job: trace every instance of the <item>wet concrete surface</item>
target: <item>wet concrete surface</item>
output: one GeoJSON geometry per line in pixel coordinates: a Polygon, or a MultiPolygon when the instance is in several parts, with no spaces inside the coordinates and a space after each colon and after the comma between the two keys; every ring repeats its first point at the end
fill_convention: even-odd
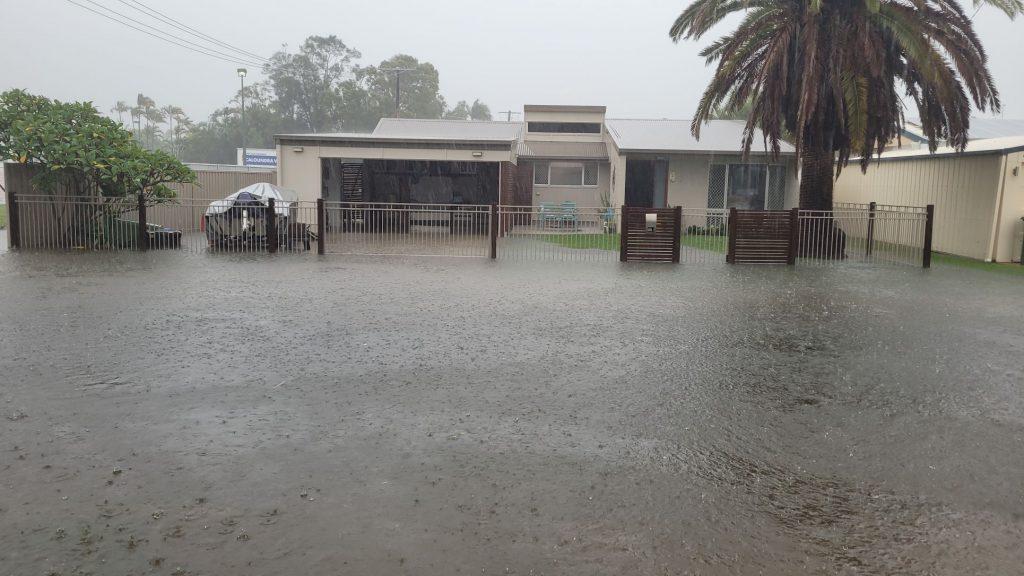
{"type": "Polygon", "coordinates": [[[1024,565],[1024,285],[1016,278],[955,269],[788,268],[495,262],[475,259],[152,254],[0,254],[0,574],[1020,574],[1024,565]]]}

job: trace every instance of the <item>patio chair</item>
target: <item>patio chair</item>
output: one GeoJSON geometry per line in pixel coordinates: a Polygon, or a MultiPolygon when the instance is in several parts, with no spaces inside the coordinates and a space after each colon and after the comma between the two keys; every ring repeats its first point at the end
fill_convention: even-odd
{"type": "Polygon", "coordinates": [[[561,212],[558,219],[561,225],[569,224],[572,230],[577,230],[579,226],[579,222],[577,204],[575,201],[565,201],[561,203],[561,212]]]}
{"type": "Polygon", "coordinates": [[[601,215],[601,219],[604,233],[608,234],[614,232],[616,227],[614,208],[608,207],[601,215]]]}
{"type": "Polygon", "coordinates": [[[545,228],[549,222],[555,223],[556,225],[560,223],[561,214],[556,204],[549,202],[542,202],[540,205],[537,217],[537,223],[539,228],[545,228]]]}

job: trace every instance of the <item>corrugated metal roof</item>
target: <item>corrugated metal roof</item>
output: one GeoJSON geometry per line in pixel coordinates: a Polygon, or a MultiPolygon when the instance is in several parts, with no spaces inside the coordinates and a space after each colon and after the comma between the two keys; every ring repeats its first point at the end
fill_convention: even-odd
{"type": "Polygon", "coordinates": [[[948,146],[940,147],[933,153],[925,147],[910,150],[902,149],[893,150],[884,152],[881,157],[876,157],[871,161],[898,159],[918,159],[960,155],[999,154],[1024,150],[1024,135],[1012,137],[994,138],[969,141],[964,153],[960,153],[948,146]]]}
{"type": "Polygon", "coordinates": [[[452,140],[518,140],[523,130],[523,122],[476,121],[460,120],[430,119],[382,118],[378,123],[373,133],[374,136],[391,138],[418,139],[426,138],[452,140]]]}
{"type": "Polygon", "coordinates": [[[573,159],[582,159],[605,160],[609,157],[606,144],[602,142],[529,141],[525,140],[519,142],[517,152],[518,156],[526,158],[573,159]]]}
{"type": "MultiPolygon", "coordinates": [[[[1024,119],[982,118],[971,117],[969,131],[969,140],[975,140],[1024,136],[1024,119]]],[[[906,126],[904,133],[922,141],[926,141],[921,130],[919,121],[909,121],[906,126]]]]}
{"type": "MultiPolygon", "coordinates": [[[[606,119],[605,124],[617,147],[623,151],[726,153],[739,153],[742,149],[744,123],[740,121],[724,120],[713,120],[701,127],[701,137],[698,141],[690,132],[691,120],[651,119],[606,119]]],[[[763,139],[755,138],[751,152],[765,152],[763,139]]],[[[794,147],[782,141],[781,152],[787,154],[794,154],[794,147]]]]}
{"type": "Polygon", "coordinates": [[[969,136],[971,140],[979,139],[986,139],[1010,137],[1024,137],[1024,120],[1018,119],[986,118],[970,118],[969,136]]]}

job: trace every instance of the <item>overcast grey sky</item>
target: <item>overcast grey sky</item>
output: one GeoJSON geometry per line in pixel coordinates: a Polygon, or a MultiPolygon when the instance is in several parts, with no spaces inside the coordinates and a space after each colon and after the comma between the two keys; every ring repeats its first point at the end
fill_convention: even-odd
{"type": "MultiPolygon", "coordinates": [[[[221,1],[217,0],[141,0],[148,5],[225,42],[268,57],[284,43],[294,48],[307,36],[335,34],[362,52],[364,66],[403,52],[431,62],[440,70],[442,94],[453,104],[460,99],[481,98],[493,111],[520,110],[527,103],[608,105],[609,116],[690,118],[710,73],[696,53],[714,37],[729,30],[728,23],[700,42],[672,43],[666,32],[687,0],[523,0],[502,3],[477,0],[400,1],[280,0],[221,1]]],[[[1,12],[5,23],[0,38],[0,89],[19,87],[61,99],[89,99],[105,112],[118,100],[132,101],[140,91],[162,104],[178,104],[194,119],[202,119],[229,100],[237,86],[236,65],[193,53],[99,17],[63,0],[3,0],[1,12]]],[[[1002,95],[1005,118],[1024,118],[1024,76],[1021,72],[1024,18],[1012,23],[1001,13],[987,6],[976,16],[975,23],[991,57],[991,69],[1002,95]]],[[[91,1],[143,19],[118,0],[75,0],[86,5],[91,1]]]]}

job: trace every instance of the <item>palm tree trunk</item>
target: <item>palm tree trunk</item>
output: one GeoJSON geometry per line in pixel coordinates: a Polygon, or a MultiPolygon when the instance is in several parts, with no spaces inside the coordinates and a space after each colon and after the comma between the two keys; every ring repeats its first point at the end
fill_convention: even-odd
{"type": "Polygon", "coordinates": [[[806,218],[801,218],[799,235],[800,239],[799,252],[802,257],[822,259],[845,259],[846,234],[832,216],[835,161],[835,155],[831,145],[831,135],[826,133],[824,138],[818,137],[805,140],[803,147],[799,197],[799,207],[803,210],[826,211],[822,213],[812,213],[806,218]]]}
{"type": "Polygon", "coordinates": [[[799,208],[806,210],[831,210],[833,201],[834,173],[834,153],[830,150],[824,150],[812,143],[807,143],[803,149],[800,180],[799,201],[799,208]]]}

